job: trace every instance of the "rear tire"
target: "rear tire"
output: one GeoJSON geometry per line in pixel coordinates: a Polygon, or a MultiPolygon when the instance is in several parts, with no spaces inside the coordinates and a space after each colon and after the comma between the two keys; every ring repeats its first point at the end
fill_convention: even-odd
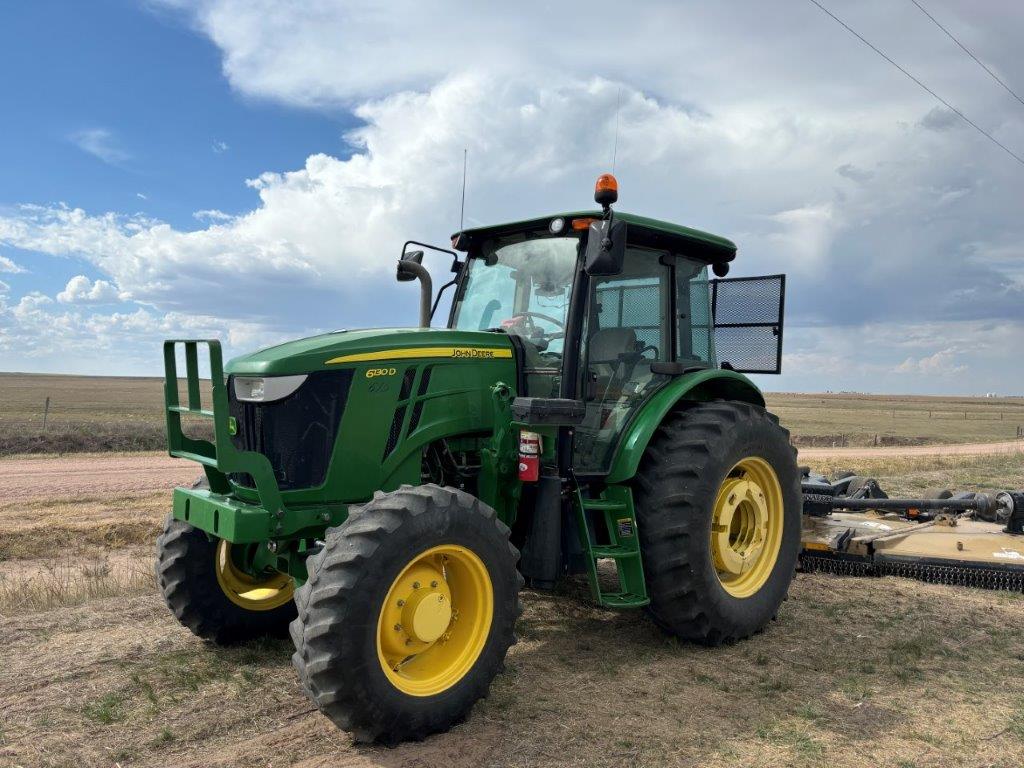
{"type": "MultiPolygon", "coordinates": [[[[167,605],[181,623],[199,637],[223,646],[261,637],[286,637],[289,622],[297,615],[290,588],[272,603],[275,607],[265,610],[248,610],[233,602],[225,592],[218,577],[218,550],[222,542],[191,526],[168,515],[162,532],[157,539],[156,575],[161,592],[167,605]]],[[[282,581],[280,577],[275,577],[275,584],[282,581]]]]}
{"type": "MultiPolygon", "coordinates": [[[[711,646],[738,641],[759,631],[774,618],[793,578],[800,544],[801,512],[800,476],[787,431],[765,409],[741,402],[717,401],[692,406],[669,414],[653,437],[642,460],[635,480],[638,529],[650,599],[649,613],[664,630],[681,638],[711,646]],[[745,573],[731,573],[722,564],[722,532],[712,541],[714,518],[727,519],[718,509],[738,482],[748,482],[743,488],[765,487],[761,510],[768,510],[775,502],[781,508],[761,518],[769,520],[763,529],[744,524],[736,528],[739,540],[750,527],[762,532],[763,546],[745,550],[753,564],[745,573]]],[[[741,507],[731,517],[739,519],[741,507]]],[[[728,541],[734,540],[725,528],[728,541]]]]}
{"type": "Polygon", "coordinates": [[[523,581],[515,567],[520,553],[509,543],[509,531],[492,509],[467,493],[448,487],[426,485],[379,493],[340,526],[328,531],[324,549],[307,560],[309,579],[296,593],[298,616],[290,627],[296,650],[292,658],[304,690],[327,717],[361,741],[379,741],[389,744],[422,738],[461,722],[488,689],[514,639],[514,624],[521,611],[518,592],[523,581]],[[446,594],[450,618],[421,612],[420,606],[434,606],[446,594]]]}

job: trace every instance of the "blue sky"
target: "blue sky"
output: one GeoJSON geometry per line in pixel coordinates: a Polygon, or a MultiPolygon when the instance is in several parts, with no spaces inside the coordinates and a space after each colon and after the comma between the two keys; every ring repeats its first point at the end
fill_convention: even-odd
{"type": "MultiPolygon", "coordinates": [[[[218,335],[231,353],[331,328],[412,324],[416,297],[393,281],[393,259],[405,238],[443,242],[457,223],[462,150],[470,149],[468,222],[494,222],[586,206],[594,176],[607,169],[618,104],[620,207],[727,235],[741,246],[735,274],[788,273],[785,374],[760,383],[773,389],[964,393],[1021,391],[1024,363],[1006,351],[1024,349],[1024,170],[809,3],[681,3],[656,0],[630,9],[610,46],[601,27],[580,26],[577,6],[532,2],[490,9],[474,3],[394,1],[385,13],[371,0],[100,0],[4,4],[0,19],[0,71],[5,72],[0,140],[0,370],[157,374],[163,337],[218,335]]],[[[1008,145],[1024,152],[1024,109],[909,3],[833,1],[834,11],[1008,145]]],[[[965,8],[952,0],[924,4],[1010,85],[1024,91],[1024,11],[1012,3],[965,8]]],[[[594,16],[622,11],[614,2],[586,4],[594,16]]]]}
{"type": "Polygon", "coordinates": [[[194,32],[183,13],[123,0],[93,0],[89,3],[41,1],[5,4],[0,32],[0,66],[6,74],[4,92],[6,114],[0,151],[0,199],[3,203],[64,201],[98,211],[142,212],[178,227],[194,227],[193,212],[212,208],[234,214],[253,207],[256,195],[242,182],[263,172],[296,168],[314,151],[348,155],[341,133],[357,122],[344,110],[319,111],[299,110],[233,91],[221,72],[221,54],[208,38],[194,32]],[[83,150],[91,134],[102,156],[83,150]]]}

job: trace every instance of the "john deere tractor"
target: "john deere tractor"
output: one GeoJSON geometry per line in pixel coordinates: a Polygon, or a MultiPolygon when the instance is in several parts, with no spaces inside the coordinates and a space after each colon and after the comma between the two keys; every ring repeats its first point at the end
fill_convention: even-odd
{"type": "Polygon", "coordinates": [[[618,184],[607,174],[597,182],[596,209],[456,232],[451,250],[409,242],[398,263],[397,279],[421,283],[420,328],[339,331],[283,344],[223,363],[217,341],[174,340],[164,343],[169,454],[201,463],[206,476],[192,488],[178,488],[158,545],[157,574],[166,603],[184,626],[216,644],[290,633],[300,685],[326,716],[359,739],[393,743],[447,729],[464,718],[498,673],[515,635],[522,586],[545,590],[567,575],[586,574],[594,602],[610,610],[643,609],[666,633],[712,646],[749,637],[772,621],[790,585],[800,542],[800,478],[789,438],[744,372],[779,372],[784,277],[723,279],[737,249],[721,236],[613,210],[618,184]],[[453,278],[435,295],[422,257],[427,250],[450,257],[453,278]],[[454,287],[446,327],[430,327],[441,293],[454,287]],[[208,348],[213,404],[204,403],[199,354],[208,348]],[[195,438],[190,427],[196,417],[212,419],[214,440],[195,438]],[[179,395],[180,361],[185,367],[186,394],[179,395]]]}

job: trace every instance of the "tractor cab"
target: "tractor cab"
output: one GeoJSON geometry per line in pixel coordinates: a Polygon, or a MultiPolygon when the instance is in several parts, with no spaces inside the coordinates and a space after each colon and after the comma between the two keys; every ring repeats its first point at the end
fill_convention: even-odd
{"type": "Polygon", "coordinates": [[[457,232],[451,245],[468,256],[459,271],[448,327],[455,330],[500,332],[511,338],[521,365],[519,394],[533,398],[562,398],[583,401],[586,415],[575,430],[573,466],[578,473],[607,473],[621,434],[638,407],[675,375],[719,367],[743,372],[776,373],[780,366],[784,275],[723,281],[736,254],[736,245],[722,237],[666,222],[611,210],[618,188],[613,176],[603,175],[594,198],[603,203],[603,210],[574,212],[457,232]]]}

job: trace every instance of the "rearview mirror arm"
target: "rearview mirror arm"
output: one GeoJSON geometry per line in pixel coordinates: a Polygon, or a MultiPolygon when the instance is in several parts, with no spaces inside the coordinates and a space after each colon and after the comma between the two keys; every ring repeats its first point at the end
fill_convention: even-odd
{"type": "Polygon", "coordinates": [[[449,288],[455,285],[458,281],[458,275],[453,279],[441,286],[434,301],[433,305],[430,311],[430,318],[431,322],[444,292],[449,288]]]}

